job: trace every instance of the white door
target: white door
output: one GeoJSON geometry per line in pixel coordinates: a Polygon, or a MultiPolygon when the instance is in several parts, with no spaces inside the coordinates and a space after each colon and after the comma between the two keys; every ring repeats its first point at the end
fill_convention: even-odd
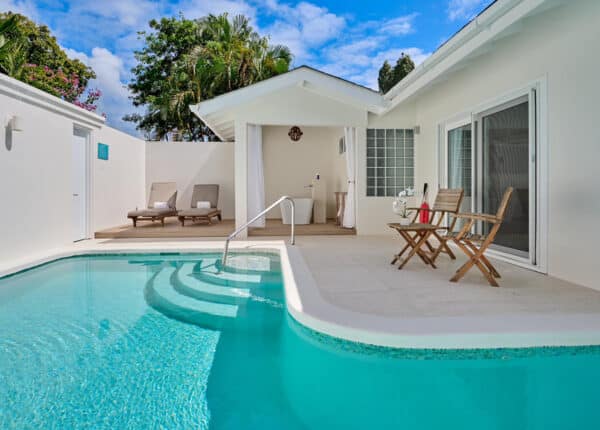
{"type": "Polygon", "coordinates": [[[76,130],[72,138],[72,211],[73,241],[79,241],[87,238],[87,201],[86,197],[87,181],[87,158],[86,156],[87,138],[85,134],[76,130]]]}

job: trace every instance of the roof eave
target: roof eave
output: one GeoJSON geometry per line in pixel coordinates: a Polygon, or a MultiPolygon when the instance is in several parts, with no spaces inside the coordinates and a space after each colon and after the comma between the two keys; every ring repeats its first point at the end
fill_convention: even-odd
{"type": "Polygon", "coordinates": [[[388,103],[383,113],[387,112],[416,93],[430,84],[442,74],[449,70],[470,55],[484,44],[492,40],[508,27],[527,15],[537,8],[547,0],[497,0],[497,1],[450,39],[446,43],[383,96],[388,103]]]}

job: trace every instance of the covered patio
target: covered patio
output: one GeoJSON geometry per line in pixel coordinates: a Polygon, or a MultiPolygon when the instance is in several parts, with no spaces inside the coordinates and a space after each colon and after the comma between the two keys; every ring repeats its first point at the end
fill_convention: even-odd
{"type": "MultiPolygon", "coordinates": [[[[223,141],[234,142],[235,178],[235,226],[241,228],[273,202],[285,195],[295,198],[312,198],[314,204],[313,223],[318,224],[337,216],[335,194],[346,194],[342,225],[352,233],[361,234],[360,221],[369,225],[368,217],[359,218],[359,201],[363,195],[355,190],[362,174],[358,155],[366,143],[366,130],[369,112],[379,112],[381,95],[370,89],[305,66],[302,66],[289,72],[242,89],[213,98],[190,108],[223,141]],[[320,181],[324,192],[319,197],[315,191],[320,181]]],[[[279,209],[275,208],[266,214],[267,221],[278,218],[279,209]]],[[[259,219],[249,227],[262,228],[263,219],[259,219]]],[[[243,228],[240,237],[257,233],[243,228]]],[[[343,236],[349,232],[339,232],[343,236]]]]}

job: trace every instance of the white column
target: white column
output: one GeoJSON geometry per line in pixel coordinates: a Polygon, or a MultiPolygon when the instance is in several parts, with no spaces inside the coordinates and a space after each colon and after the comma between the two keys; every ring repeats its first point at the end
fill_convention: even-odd
{"type": "Polygon", "coordinates": [[[357,235],[361,235],[361,230],[365,222],[367,222],[368,214],[364,212],[364,200],[366,197],[366,143],[367,127],[356,127],[355,158],[355,211],[356,231],[357,235]]]}
{"type": "MultiPolygon", "coordinates": [[[[248,144],[247,121],[237,120],[235,122],[234,164],[234,181],[235,203],[235,224],[237,229],[247,222],[247,199],[248,191],[247,184],[248,160],[247,156],[248,152],[248,144]]],[[[244,229],[238,237],[243,238],[247,237],[247,229],[244,229]]]]}
{"type": "MultiPolygon", "coordinates": [[[[247,156],[248,160],[247,183],[247,193],[248,197],[247,204],[248,211],[247,218],[252,219],[265,210],[265,197],[264,174],[263,157],[262,126],[254,124],[249,124],[247,128],[247,156]]],[[[265,217],[264,215],[250,225],[252,227],[265,227],[265,217]]]]}

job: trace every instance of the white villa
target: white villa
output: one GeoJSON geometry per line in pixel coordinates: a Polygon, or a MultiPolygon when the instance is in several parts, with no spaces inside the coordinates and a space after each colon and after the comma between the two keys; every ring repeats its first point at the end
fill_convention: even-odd
{"type": "Polygon", "coordinates": [[[109,127],[103,118],[0,73],[0,311],[0,428],[328,429],[596,429],[600,418],[596,395],[600,380],[600,282],[595,269],[598,259],[600,207],[600,72],[600,0],[496,0],[385,95],[307,66],[189,107],[222,140],[218,142],[149,142],[109,127]],[[423,205],[425,183],[429,205],[439,194],[440,225],[427,218],[407,225],[399,207],[423,205]]]}
{"type": "MultiPolygon", "coordinates": [[[[596,49],[600,41],[600,1],[497,0],[385,95],[306,66],[190,107],[224,142],[175,143],[145,142],[108,127],[104,119],[0,74],[0,116],[5,119],[5,132],[0,135],[0,168],[2,209],[0,263],[5,272],[102,231],[127,224],[127,211],[146,207],[151,183],[176,181],[178,188],[177,208],[189,207],[193,184],[219,184],[223,225],[183,227],[202,235],[224,237],[281,196],[310,197],[316,174],[326,183],[323,200],[326,219],[337,217],[336,192],[347,193],[343,224],[332,228],[355,235],[341,246],[380,236],[393,243],[401,241],[386,224],[396,220],[391,208],[396,195],[408,187],[418,190],[413,203],[419,205],[424,184],[429,184],[431,201],[439,188],[464,188],[463,212],[495,212],[505,187],[515,187],[506,222],[489,254],[508,268],[519,267],[546,275],[535,277],[540,284],[551,278],[599,290],[596,248],[600,238],[595,225],[600,216],[600,196],[596,174],[600,159],[600,131],[596,125],[600,95],[596,49]],[[287,134],[295,125],[303,135],[293,142],[287,134]],[[108,157],[98,158],[98,144],[108,145],[108,157]]],[[[281,218],[278,208],[266,215],[270,219],[281,218]]],[[[390,254],[382,248],[380,257],[387,265],[390,254]]],[[[322,237],[321,243],[335,244],[334,238],[322,237]]],[[[280,227],[277,234],[288,235],[287,227],[280,227]]],[[[340,258],[338,271],[342,273],[345,262],[340,258]]],[[[237,239],[244,239],[247,232],[244,228],[237,239]]]]}

